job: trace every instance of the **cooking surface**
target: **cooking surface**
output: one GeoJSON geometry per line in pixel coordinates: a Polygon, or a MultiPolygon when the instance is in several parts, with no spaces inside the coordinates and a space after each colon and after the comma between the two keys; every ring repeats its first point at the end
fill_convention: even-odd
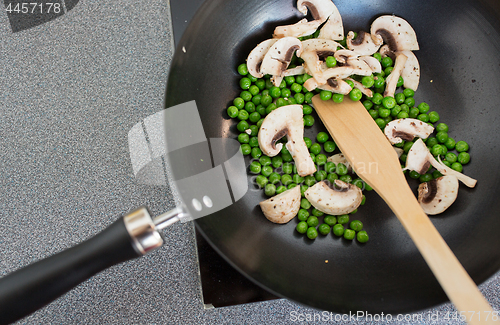
{"type": "MultiPolygon", "coordinates": [[[[0,104],[2,115],[0,119],[0,204],[0,276],[16,269],[63,250],[96,234],[121,215],[140,205],[147,205],[154,215],[173,207],[172,194],[167,187],[138,184],[132,171],[127,137],[130,129],[145,118],[163,109],[163,98],[169,66],[173,51],[172,21],[168,1],[136,1],[132,4],[123,1],[103,2],[89,1],[67,2],[63,14],[33,27],[15,32],[18,21],[10,19],[5,11],[0,15],[0,56],[2,64],[0,71],[0,104]]],[[[193,223],[174,225],[165,232],[166,246],[143,258],[114,267],[97,275],[43,309],[24,319],[21,323],[78,323],[91,324],[114,323],[208,323],[282,324],[292,322],[297,313],[322,315],[318,312],[283,299],[225,308],[204,310],[202,304],[193,223]]],[[[480,287],[495,310],[500,309],[500,272],[480,287]]],[[[429,324],[459,324],[444,319],[446,312],[454,310],[450,303],[418,314],[429,324]],[[428,316],[440,312],[439,322],[428,322],[428,316]]]]}

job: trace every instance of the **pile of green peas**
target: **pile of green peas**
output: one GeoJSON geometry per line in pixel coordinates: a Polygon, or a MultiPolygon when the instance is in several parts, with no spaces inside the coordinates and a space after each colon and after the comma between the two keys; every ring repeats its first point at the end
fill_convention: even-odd
{"type": "MultiPolygon", "coordinates": [[[[320,235],[325,236],[332,232],[335,236],[364,243],[368,241],[368,234],[363,230],[361,221],[355,220],[349,223],[349,215],[335,216],[326,215],[313,207],[304,196],[305,191],[317,182],[325,180],[332,183],[337,179],[356,185],[364,191],[372,191],[371,187],[349,170],[348,166],[327,161],[328,157],[338,152],[335,142],[331,140],[326,132],[319,132],[316,136],[315,142],[307,137],[303,138],[317,167],[316,174],[303,177],[298,174],[292,156],[284,144],[279,155],[272,157],[265,156],[259,147],[257,135],[266,115],[281,106],[296,104],[303,105],[303,119],[305,128],[315,125],[315,119],[311,105],[313,96],[319,93],[321,100],[332,100],[338,103],[343,101],[344,95],[317,89],[309,92],[303,85],[311,76],[307,74],[285,77],[279,86],[274,86],[269,77],[256,78],[249,74],[246,64],[242,63],[238,66],[240,93],[226,110],[228,116],[237,121],[238,140],[241,145],[241,153],[251,158],[249,169],[257,187],[264,190],[265,196],[272,197],[296,186],[300,186],[302,197],[300,210],[297,216],[298,222],[295,230],[313,240],[320,235]],[[319,223],[319,218],[323,218],[323,222],[319,223]]],[[[352,101],[361,101],[382,131],[391,120],[405,118],[415,118],[435,126],[436,134],[424,140],[430,151],[436,157],[441,157],[445,165],[459,172],[463,172],[463,165],[470,162],[469,145],[464,141],[456,141],[448,135],[449,129],[446,124],[437,122],[441,119],[438,113],[430,110],[429,104],[423,102],[415,106],[414,91],[408,88],[403,89],[404,79],[400,77],[397,84],[399,90],[394,97],[384,97],[385,81],[393,69],[394,61],[389,57],[381,57],[380,53],[376,53],[372,56],[381,62],[383,70],[370,76],[350,76],[355,80],[360,82],[363,86],[372,90],[374,97],[367,97],[349,80],[345,80],[352,88],[348,96],[352,101]]],[[[417,179],[423,183],[442,176],[440,172],[431,167],[426,173],[421,175],[413,171],[409,173],[410,178],[417,179]]],[[[405,151],[400,158],[402,167],[414,141],[404,141],[396,145],[405,151]]],[[[328,68],[336,67],[337,63],[333,55],[324,59],[328,68]]],[[[295,55],[289,68],[303,63],[295,55]]],[[[363,195],[361,206],[365,204],[366,197],[363,195]]],[[[280,139],[283,145],[286,139],[280,139]]]]}

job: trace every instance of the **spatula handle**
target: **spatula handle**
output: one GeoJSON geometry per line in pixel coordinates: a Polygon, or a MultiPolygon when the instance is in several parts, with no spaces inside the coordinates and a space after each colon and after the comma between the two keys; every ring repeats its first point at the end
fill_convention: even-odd
{"type": "Polygon", "coordinates": [[[448,297],[453,303],[461,315],[465,316],[466,320],[469,324],[499,324],[493,320],[494,316],[492,309],[473,281],[422,209],[416,199],[409,186],[405,183],[400,186],[393,187],[394,193],[382,196],[397,216],[405,228],[444,290],[448,297]]]}

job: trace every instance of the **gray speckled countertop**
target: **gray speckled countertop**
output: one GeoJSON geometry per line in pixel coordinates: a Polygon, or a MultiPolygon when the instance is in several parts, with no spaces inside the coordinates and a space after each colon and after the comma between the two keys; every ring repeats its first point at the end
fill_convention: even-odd
{"type": "MultiPolygon", "coordinates": [[[[136,182],[132,172],[127,141],[128,131],[145,117],[161,110],[169,65],[173,51],[169,1],[139,0],[134,2],[85,0],[78,2],[74,8],[58,18],[36,27],[13,33],[6,15],[0,13],[0,111],[0,276],[67,248],[96,234],[123,214],[141,205],[148,205],[154,216],[174,206],[168,187],[141,185],[136,182]]],[[[119,265],[100,273],[49,305],[21,321],[30,324],[154,324],[250,324],[321,323],[322,312],[300,306],[284,299],[204,311],[201,300],[193,223],[175,224],[165,232],[166,246],[145,257],[119,265]],[[299,312],[317,320],[300,322],[295,318],[299,312]]],[[[449,303],[435,309],[421,312],[411,320],[388,322],[406,324],[456,324],[461,322],[444,320],[445,312],[455,310],[449,303]],[[439,320],[429,319],[429,313],[440,313],[439,320]]],[[[495,309],[500,309],[500,275],[498,274],[479,287],[495,309]]],[[[348,319],[340,323],[382,324],[382,321],[354,321],[348,319]]]]}

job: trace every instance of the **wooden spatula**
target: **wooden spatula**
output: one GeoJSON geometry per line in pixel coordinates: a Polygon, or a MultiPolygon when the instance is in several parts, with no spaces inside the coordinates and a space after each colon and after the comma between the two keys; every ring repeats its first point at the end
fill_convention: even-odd
{"type": "Polygon", "coordinates": [[[480,292],[477,287],[424,212],[417,201],[404,176],[397,154],[381,130],[362,104],[346,98],[339,104],[331,100],[322,101],[317,94],[313,99],[313,106],[332,137],[358,175],[378,193],[399,219],[417,247],[449,298],[460,312],[465,316],[469,324],[499,324],[492,321],[492,316],[486,321],[486,314],[492,315],[492,309],[480,292]]]}

